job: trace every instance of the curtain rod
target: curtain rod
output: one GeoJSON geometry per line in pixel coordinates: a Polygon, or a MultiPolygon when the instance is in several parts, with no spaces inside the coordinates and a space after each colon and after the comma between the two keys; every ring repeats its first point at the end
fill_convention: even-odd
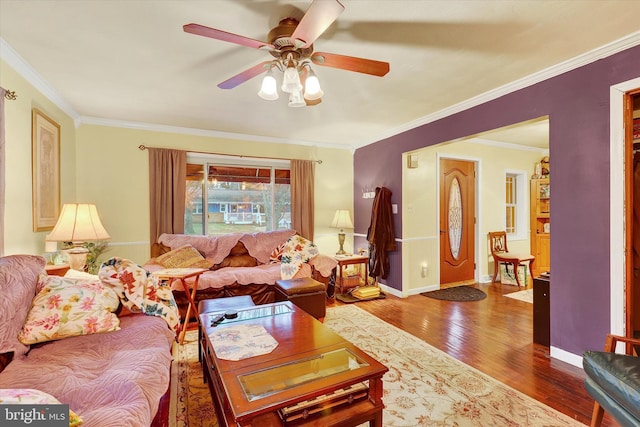
{"type": "MultiPolygon", "coordinates": [[[[268,159],[281,160],[294,160],[288,158],[266,157],[255,156],[237,155],[221,153],[205,152],[199,151],[185,150],[193,153],[204,154],[223,155],[242,158],[268,159]]],[[[155,147],[149,147],[142,144],[138,146],[139,150],[143,151],[149,148],[157,148],[155,147]]],[[[312,160],[312,161],[322,165],[323,161],[321,160],[312,160]]]]}
{"type": "Polygon", "coordinates": [[[17,98],[15,91],[5,90],[5,92],[4,97],[9,100],[16,100],[17,98]]]}

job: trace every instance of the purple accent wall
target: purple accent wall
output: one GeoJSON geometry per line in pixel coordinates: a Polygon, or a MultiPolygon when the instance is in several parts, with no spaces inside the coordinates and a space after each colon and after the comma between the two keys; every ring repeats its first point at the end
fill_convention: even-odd
{"type": "MultiPolygon", "coordinates": [[[[549,116],[551,172],[553,182],[551,218],[553,233],[551,241],[552,279],[551,292],[551,346],[579,355],[587,349],[600,349],[610,328],[609,237],[609,146],[610,86],[640,77],[640,45],[475,107],[358,149],[354,156],[354,199],[355,233],[365,233],[369,223],[371,199],[362,199],[361,189],[384,185],[393,191],[392,203],[397,203],[401,213],[402,199],[402,153],[542,116],[549,116]]],[[[401,238],[402,217],[396,214],[394,223],[397,237],[401,238]]],[[[400,279],[391,284],[400,290],[402,281],[401,271],[391,273],[400,279]]],[[[394,256],[401,260],[401,245],[394,256]]]]}

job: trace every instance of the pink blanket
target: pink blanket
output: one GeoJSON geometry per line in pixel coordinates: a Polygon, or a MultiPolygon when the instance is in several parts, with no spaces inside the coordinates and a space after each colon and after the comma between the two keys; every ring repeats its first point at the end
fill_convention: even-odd
{"type": "Polygon", "coordinates": [[[83,418],[85,426],[115,427],[130,426],[148,426],[155,416],[161,396],[167,391],[170,377],[171,354],[170,349],[175,336],[167,327],[166,323],[160,318],[138,314],[121,317],[120,331],[74,337],[48,343],[32,348],[27,357],[14,359],[0,375],[0,388],[33,388],[49,393],[63,403],[69,404],[71,409],[83,418]]]}
{"type": "Polygon", "coordinates": [[[199,251],[207,258],[218,264],[226,257],[243,235],[242,232],[218,236],[193,235],[177,234],[163,234],[158,238],[158,242],[174,250],[189,244],[199,251]]]}
{"type": "Polygon", "coordinates": [[[194,247],[215,264],[219,264],[229,253],[232,248],[236,245],[238,241],[242,242],[251,256],[257,259],[260,263],[264,264],[268,263],[272,251],[280,245],[287,241],[289,237],[296,233],[294,230],[281,230],[272,232],[244,233],[236,233],[214,236],[175,234],[163,234],[158,238],[158,242],[173,249],[179,248],[188,244],[194,247]]]}
{"type": "MultiPolygon", "coordinates": [[[[222,288],[237,283],[242,285],[255,284],[275,284],[275,281],[281,279],[281,270],[280,263],[275,264],[266,264],[253,267],[227,267],[212,271],[207,271],[200,276],[198,283],[198,290],[210,288],[222,288]]],[[[147,264],[143,267],[151,272],[164,268],[156,264],[147,264]]],[[[172,290],[176,290],[183,291],[182,284],[177,280],[172,283],[172,290]]],[[[192,285],[195,279],[186,279],[187,285],[192,285]]]]}

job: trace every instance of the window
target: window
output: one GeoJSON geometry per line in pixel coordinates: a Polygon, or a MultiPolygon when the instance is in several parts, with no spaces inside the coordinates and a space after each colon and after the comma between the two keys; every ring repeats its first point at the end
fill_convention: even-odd
{"type": "Polygon", "coordinates": [[[506,198],[505,202],[506,206],[506,232],[510,234],[515,233],[516,229],[516,176],[507,173],[506,180],[506,198]]]}
{"type": "Polygon", "coordinates": [[[528,207],[525,185],[526,179],[526,172],[522,171],[508,171],[505,176],[505,230],[512,238],[519,239],[526,239],[528,227],[527,215],[528,207]]]}
{"type": "Polygon", "coordinates": [[[185,209],[185,234],[205,234],[212,235],[239,232],[256,232],[291,228],[290,161],[260,159],[248,160],[226,156],[209,156],[187,155],[187,185],[185,209]],[[202,211],[201,206],[208,206],[206,213],[202,211]]]}

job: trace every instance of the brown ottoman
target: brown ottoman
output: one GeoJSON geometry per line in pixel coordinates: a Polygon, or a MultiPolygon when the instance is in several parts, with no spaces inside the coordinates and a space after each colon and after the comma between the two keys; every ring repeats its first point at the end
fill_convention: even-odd
{"type": "Polygon", "coordinates": [[[323,318],[326,313],[326,289],[324,284],[311,278],[297,278],[299,279],[281,280],[277,280],[275,285],[276,295],[276,301],[290,301],[317,319],[323,318]]]}

